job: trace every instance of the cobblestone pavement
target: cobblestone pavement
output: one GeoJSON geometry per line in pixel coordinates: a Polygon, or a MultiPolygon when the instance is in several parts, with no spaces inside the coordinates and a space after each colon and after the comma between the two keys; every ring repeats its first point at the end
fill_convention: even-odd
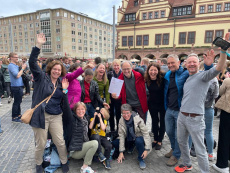
{"type": "MultiPolygon", "coordinates": [[[[33,132],[30,126],[25,124],[11,122],[11,109],[12,103],[10,104],[7,103],[7,99],[2,99],[3,106],[0,109],[1,124],[4,131],[4,133],[0,135],[0,173],[35,173],[34,148],[33,132]]],[[[146,161],[147,166],[145,170],[140,170],[138,165],[137,158],[137,152],[135,151],[133,155],[125,154],[125,159],[122,164],[118,164],[116,160],[111,162],[112,170],[106,170],[102,164],[98,162],[93,162],[91,167],[98,172],[103,173],[111,172],[112,173],[119,173],[128,172],[137,173],[141,172],[146,173],[171,173],[175,172],[174,167],[170,167],[166,166],[167,158],[164,157],[164,154],[170,150],[170,145],[169,140],[167,136],[165,136],[162,149],[159,151],[153,150],[148,156],[145,161],[146,161]]],[[[82,160],[76,160],[70,159],[69,164],[71,173],[79,172],[83,162],[82,160]]],[[[22,108],[22,112],[29,108],[31,104],[31,96],[23,98],[22,108]]],[[[213,128],[214,137],[217,141],[218,137],[218,130],[219,120],[215,117],[213,128]]],[[[197,159],[192,157],[193,169],[190,173],[196,173],[200,172],[198,166],[197,159]]],[[[148,120],[147,125],[150,129],[151,125],[151,119],[148,114],[148,120]]],[[[57,169],[56,173],[62,173],[61,169],[57,169]]],[[[216,173],[211,167],[210,170],[211,173],[216,173]]],[[[210,162],[210,166],[214,163],[216,162],[210,162]]],[[[216,150],[213,151],[216,152],[216,150]]]]}

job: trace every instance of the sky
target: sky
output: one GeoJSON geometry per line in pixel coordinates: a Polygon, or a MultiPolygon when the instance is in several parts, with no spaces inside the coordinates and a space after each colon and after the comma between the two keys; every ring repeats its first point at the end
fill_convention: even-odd
{"type": "Polygon", "coordinates": [[[35,12],[37,10],[45,9],[49,8],[53,9],[54,8],[64,8],[78,13],[80,12],[86,14],[90,17],[107,23],[112,24],[113,22],[113,10],[112,8],[114,4],[116,8],[115,14],[117,19],[117,11],[118,7],[122,5],[122,0],[0,0],[1,8],[0,12],[0,16],[6,17],[9,16],[17,15],[25,13],[35,12]]]}

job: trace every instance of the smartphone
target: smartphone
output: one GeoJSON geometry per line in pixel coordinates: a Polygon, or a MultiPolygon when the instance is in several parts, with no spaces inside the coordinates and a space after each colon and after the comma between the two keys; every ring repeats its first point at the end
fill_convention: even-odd
{"type": "Polygon", "coordinates": [[[213,44],[219,47],[221,47],[221,49],[226,50],[230,47],[230,43],[225,40],[224,41],[221,37],[217,37],[213,42],[213,44]]]}

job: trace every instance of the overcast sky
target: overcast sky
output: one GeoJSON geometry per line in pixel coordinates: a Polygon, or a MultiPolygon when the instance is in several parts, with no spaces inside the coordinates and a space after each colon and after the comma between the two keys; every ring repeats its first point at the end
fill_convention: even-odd
{"type": "Polygon", "coordinates": [[[112,6],[115,5],[116,9],[115,13],[117,18],[117,8],[122,5],[121,4],[122,0],[0,0],[1,8],[0,12],[0,16],[6,17],[20,14],[34,12],[37,10],[49,8],[63,8],[76,12],[81,12],[88,15],[90,17],[112,24],[113,22],[113,13],[112,6]]]}

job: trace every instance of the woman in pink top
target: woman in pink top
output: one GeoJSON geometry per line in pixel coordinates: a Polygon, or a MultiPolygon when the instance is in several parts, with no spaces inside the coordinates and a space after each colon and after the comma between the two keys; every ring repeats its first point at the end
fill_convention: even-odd
{"type": "Polygon", "coordinates": [[[67,78],[69,83],[68,92],[68,99],[70,106],[71,109],[73,109],[75,104],[81,100],[81,87],[79,81],[78,82],[77,77],[84,73],[84,70],[88,68],[93,68],[93,65],[91,64],[86,65],[84,68],[81,68],[79,64],[77,63],[70,65],[69,73],[64,77],[67,78]]]}

